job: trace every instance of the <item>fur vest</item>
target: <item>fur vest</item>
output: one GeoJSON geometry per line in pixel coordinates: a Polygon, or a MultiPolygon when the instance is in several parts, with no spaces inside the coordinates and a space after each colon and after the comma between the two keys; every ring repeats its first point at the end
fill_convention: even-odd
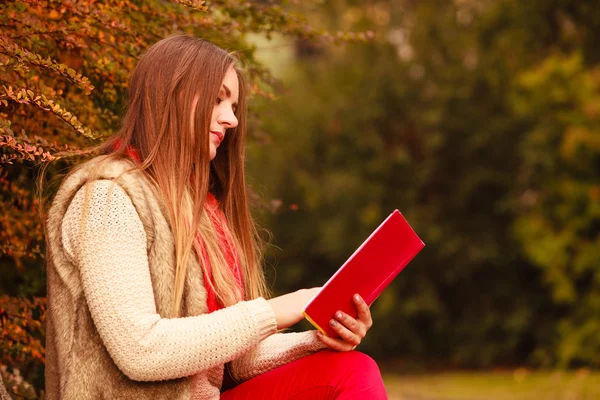
{"type": "MultiPolygon", "coordinates": [[[[59,399],[167,399],[218,398],[223,378],[223,365],[190,377],[156,382],[140,382],[131,380],[118,369],[102,342],[90,314],[82,288],[82,283],[77,266],[70,262],[62,245],[61,228],[63,218],[73,197],[85,183],[92,169],[102,157],[98,157],[87,162],[66,178],[54,198],[47,220],[47,289],[48,298],[46,353],[46,398],[50,400],[59,399]]],[[[169,317],[174,295],[175,253],[174,238],[169,226],[166,210],[150,181],[140,172],[136,170],[122,174],[134,165],[127,160],[105,162],[96,178],[115,180],[129,195],[143,224],[147,239],[147,250],[153,289],[157,310],[161,317],[169,317]]],[[[196,258],[190,256],[182,305],[181,316],[194,316],[207,312],[206,296],[201,269],[196,258]]]]}

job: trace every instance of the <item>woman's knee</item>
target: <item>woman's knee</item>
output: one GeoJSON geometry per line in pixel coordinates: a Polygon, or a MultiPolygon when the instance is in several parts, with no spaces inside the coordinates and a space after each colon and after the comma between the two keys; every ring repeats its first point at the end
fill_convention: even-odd
{"type": "Polygon", "coordinates": [[[376,379],[381,380],[381,374],[378,366],[375,360],[368,355],[364,353],[357,351],[351,351],[353,352],[344,353],[346,356],[345,367],[353,371],[352,372],[364,377],[368,377],[376,379]]]}
{"type": "Polygon", "coordinates": [[[366,398],[380,400],[387,399],[384,383],[378,366],[374,359],[366,354],[357,351],[353,351],[329,356],[336,359],[334,363],[338,368],[339,374],[336,387],[338,390],[338,399],[347,399],[366,398]]]}
{"type": "Polygon", "coordinates": [[[376,382],[381,382],[381,374],[378,366],[374,359],[368,355],[359,351],[343,352],[338,352],[327,350],[320,352],[319,357],[323,359],[318,361],[335,371],[343,372],[347,379],[372,380],[376,382]]]}

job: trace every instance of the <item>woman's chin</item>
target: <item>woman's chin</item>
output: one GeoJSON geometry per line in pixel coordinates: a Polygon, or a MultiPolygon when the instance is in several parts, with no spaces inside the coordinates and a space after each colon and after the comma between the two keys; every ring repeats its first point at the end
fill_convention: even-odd
{"type": "Polygon", "coordinates": [[[211,161],[216,157],[217,151],[216,147],[213,147],[211,144],[209,152],[210,159],[211,161]]]}

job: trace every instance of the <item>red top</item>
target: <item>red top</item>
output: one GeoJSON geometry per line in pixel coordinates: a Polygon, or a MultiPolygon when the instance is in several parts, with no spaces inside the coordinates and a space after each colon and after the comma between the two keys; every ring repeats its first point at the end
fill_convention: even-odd
{"type": "MultiPolygon", "coordinates": [[[[226,218],[222,209],[220,209],[217,199],[209,192],[205,204],[205,208],[217,233],[219,240],[219,246],[227,264],[232,270],[240,293],[243,299],[244,289],[243,279],[239,262],[239,258],[230,232],[228,228],[226,218]]],[[[194,248],[198,257],[201,258],[201,265],[204,275],[204,284],[207,294],[207,305],[209,313],[223,308],[223,306],[217,299],[216,294],[211,283],[213,283],[210,263],[202,237],[197,232],[194,248]]],[[[135,148],[128,145],[125,152],[127,156],[136,161],[141,162],[139,154],[135,148]]],[[[123,143],[119,141],[114,146],[115,150],[123,143]]]]}

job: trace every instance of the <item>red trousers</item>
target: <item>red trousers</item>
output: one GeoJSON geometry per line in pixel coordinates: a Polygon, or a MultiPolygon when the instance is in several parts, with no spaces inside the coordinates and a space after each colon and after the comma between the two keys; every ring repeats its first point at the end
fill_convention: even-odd
{"type": "Polygon", "coordinates": [[[388,399],[378,366],[373,359],[363,353],[355,351],[349,352],[337,352],[326,350],[305,357],[256,377],[222,393],[221,400],[253,400],[260,399],[264,400],[273,399],[281,400],[328,399],[362,399],[377,400],[388,399]]]}

